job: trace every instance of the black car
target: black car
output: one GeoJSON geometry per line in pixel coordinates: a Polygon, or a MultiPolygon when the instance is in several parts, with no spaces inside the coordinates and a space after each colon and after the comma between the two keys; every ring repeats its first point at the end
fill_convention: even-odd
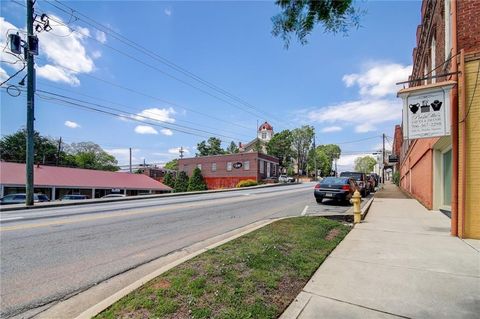
{"type": "MultiPolygon", "coordinates": [[[[26,201],[26,194],[24,193],[15,193],[17,194],[12,194],[6,195],[2,198],[0,198],[0,203],[1,205],[14,204],[24,204],[26,201]]],[[[49,197],[47,195],[41,194],[34,194],[34,202],[46,202],[50,201],[49,197]]]]}
{"type": "Polygon", "coordinates": [[[370,182],[365,173],[357,172],[342,172],[339,177],[350,177],[354,178],[357,184],[362,197],[366,197],[370,192],[370,182]]]}
{"type": "Polygon", "coordinates": [[[350,177],[326,177],[320,182],[315,186],[314,193],[317,202],[321,203],[324,198],[335,199],[341,201],[346,201],[350,200],[354,193],[358,188],[355,179],[350,177]]]}

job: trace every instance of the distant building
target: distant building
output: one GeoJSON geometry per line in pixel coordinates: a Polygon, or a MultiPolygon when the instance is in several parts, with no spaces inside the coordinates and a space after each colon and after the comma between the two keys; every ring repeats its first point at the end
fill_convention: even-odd
{"type": "MultiPolygon", "coordinates": [[[[111,193],[120,193],[129,196],[143,194],[147,194],[171,192],[171,188],[143,174],[136,174],[85,169],[50,166],[39,165],[34,167],[34,192],[46,194],[52,200],[58,199],[67,194],[77,194],[86,195],[91,198],[99,198],[111,193]]],[[[0,162],[0,197],[12,193],[25,193],[25,181],[26,175],[25,164],[5,162],[0,162]]]]}
{"type": "Polygon", "coordinates": [[[239,143],[239,152],[254,152],[259,151],[265,154],[267,154],[266,144],[271,140],[274,134],[273,127],[269,123],[265,121],[258,129],[256,138],[246,144],[239,143]],[[258,143],[259,149],[256,149],[258,143]]]}
{"type": "Polygon", "coordinates": [[[176,171],[175,170],[171,170],[156,166],[144,166],[146,167],[141,167],[136,170],[138,173],[146,175],[155,180],[163,183],[163,182],[165,175],[169,172],[173,172],[175,175],[176,171]]]}
{"type": "Polygon", "coordinates": [[[178,165],[179,171],[184,171],[190,176],[196,167],[200,168],[205,179],[208,189],[230,188],[235,187],[238,182],[249,179],[254,180],[258,182],[263,180],[267,181],[277,177],[279,173],[279,163],[278,158],[257,152],[250,151],[241,153],[224,155],[204,156],[189,158],[179,159],[178,165]]]}

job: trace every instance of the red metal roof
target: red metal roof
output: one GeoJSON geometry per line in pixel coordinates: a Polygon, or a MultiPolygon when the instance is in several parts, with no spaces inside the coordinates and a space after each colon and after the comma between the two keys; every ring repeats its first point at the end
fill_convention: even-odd
{"type": "Polygon", "coordinates": [[[258,130],[260,131],[263,130],[273,130],[273,128],[268,122],[264,122],[259,128],[258,130]]]}
{"type": "MultiPolygon", "coordinates": [[[[35,165],[34,170],[34,182],[35,186],[50,186],[74,188],[76,187],[95,188],[111,188],[149,190],[171,190],[171,188],[143,174],[135,174],[85,169],[35,165]]],[[[7,185],[25,185],[26,173],[26,165],[24,164],[5,162],[0,162],[0,184],[7,185]]]]}

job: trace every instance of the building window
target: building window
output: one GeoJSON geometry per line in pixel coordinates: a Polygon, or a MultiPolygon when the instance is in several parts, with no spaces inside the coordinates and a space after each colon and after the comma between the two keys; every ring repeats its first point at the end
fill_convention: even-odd
{"type": "Polygon", "coordinates": [[[202,164],[197,164],[197,169],[198,167],[201,171],[202,169],[202,164]]]}
{"type": "Polygon", "coordinates": [[[451,53],[451,5],[450,1],[445,1],[444,19],[445,29],[445,60],[446,60],[450,57],[451,53]]]}
{"type": "MultiPolygon", "coordinates": [[[[427,77],[428,71],[428,66],[427,62],[425,62],[424,69],[423,77],[425,78],[427,77]]],[[[427,85],[428,84],[428,80],[426,79],[424,81],[424,85],[427,85]]]]}
{"type": "Polygon", "coordinates": [[[267,132],[262,132],[262,136],[261,134],[262,138],[262,139],[266,139],[267,137],[267,132]]]}
{"type": "Polygon", "coordinates": [[[264,172],[264,162],[261,160],[259,160],[260,173],[263,174],[264,172]]]}
{"type": "Polygon", "coordinates": [[[250,163],[249,161],[245,161],[243,164],[244,168],[244,170],[249,170],[250,168],[249,162],[250,163]]]}
{"type": "Polygon", "coordinates": [[[232,162],[227,162],[227,171],[232,171],[232,162]]]}
{"type": "Polygon", "coordinates": [[[211,169],[213,173],[214,172],[217,170],[217,166],[216,163],[212,163],[211,169]]]}
{"type": "Polygon", "coordinates": [[[436,69],[435,71],[436,65],[436,42],[435,37],[432,37],[431,46],[431,74],[432,78],[431,83],[436,83],[436,78],[433,77],[436,75],[436,69]]]}

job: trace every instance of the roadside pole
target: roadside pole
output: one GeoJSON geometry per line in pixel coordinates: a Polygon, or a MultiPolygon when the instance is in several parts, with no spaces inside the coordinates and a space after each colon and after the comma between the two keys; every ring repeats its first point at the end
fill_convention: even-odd
{"type": "Polygon", "coordinates": [[[33,0],[27,0],[27,42],[25,55],[27,59],[27,130],[26,153],[26,206],[33,206],[34,202],[34,86],[35,76],[33,51],[36,45],[38,49],[38,43],[34,41],[33,28],[33,7],[34,3],[33,0]]]}
{"type": "Polygon", "coordinates": [[[314,131],[313,142],[313,146],[314,154],[313,152],[314,157],[314,161],[315,179],[316,182],[318,179],[317,163],[316,144],[316,136],[314,131]]]}
{"type": "Polygon", "coordinates": [[[384,169],[385,161],[385,133],[383,133],[382,136],[382,144],[383,142],[382,151],[382,180],[384,186],[385,184],[385,167],[384,169]]]}

